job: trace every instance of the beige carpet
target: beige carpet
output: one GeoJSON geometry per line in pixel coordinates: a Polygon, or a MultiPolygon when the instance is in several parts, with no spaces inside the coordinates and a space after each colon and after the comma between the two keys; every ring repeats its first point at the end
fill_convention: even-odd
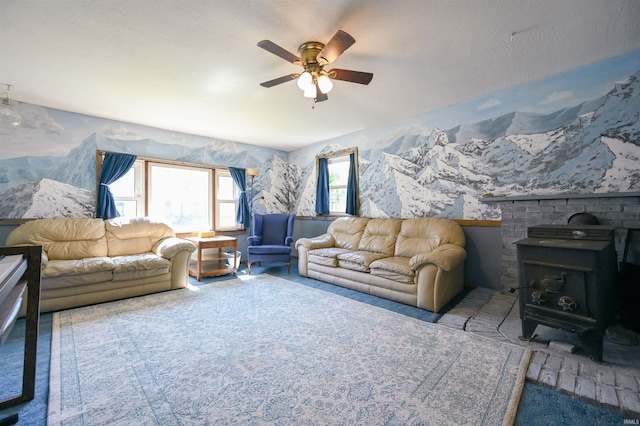
{"type": "Polygon", "coordinates": [[[511,424],[515,417],[531,352],[527,349],[421,321],[343,297],[264,274],[195,287],[55,313],[53,321],[49,415],[49,424],[106,425],[195,425],[208,424],[355,425],[431,424],[482,425],[511,424]]]}

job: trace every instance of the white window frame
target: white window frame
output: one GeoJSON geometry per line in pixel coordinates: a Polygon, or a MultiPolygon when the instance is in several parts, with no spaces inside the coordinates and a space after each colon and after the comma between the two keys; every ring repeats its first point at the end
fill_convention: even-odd
{"type": "Polygon", "coordinates": [[[334,157],[328,159],[329,183],[330,205],[330,214],[334,215],[339,214],[345,214],[346,206],[346,191],[348,182],[343,185],[337,184],[336,183],[332,184],[331,181],[331,176],[332,166],[341,163],[345,163],[349,166],[349,155],[342,156],[338,156],[334,157]],[[334,203],[331,196],[332,192],[337,190],[344,190],[344,199],[341,197],[340,201],[334,203]],[[335,210],[333,207],[334,205],[345,206],[345,208],[340,210],[335,210]]]}
{"type": "MultiPolygon", "coordinates": [[[[331,165],[336,163],[345,162],[349,164],[351,152],[355,154],[355,163],[356,185],[356,194],[359,194],[358,161],[358,150],[356,147],[330,153],[319,155],[316,158],[316,164],[318,164],[318,160],[325,157],[328,161],[329,176],[331,173],[331,165]]],[[[332,190],[341,189],[345,189],[345,198],[344,203],[339,203],[346,206],[346,189],[348,184],[342,185],[333,184],[329,181],[329,190],[330,198],[332,190]]],[[[342,216],[349,215],[344,211],[337,211],[332,209],[333,203],[330,202],[330,210],[329,214],[333,216],[342,216]]],[[[356,208],[356,212],[359,212],[359,204],[356,208]]],[[[316,170],[318,170],[318,166],[316,166],[316,170]]]]}
{"type": "Polygon", "coordinates": [[[146,198],[144,180],[144,174],[145,162],[142,160],[136,160],[128,173],[134,172],[134,196],[120,196],[113,194],[115,202],[121,201],[126,202],[135,202],[136,208],[136,216],[146,216],[146,207],[145,202],[146,198]]]}
{"type": "MultiPolygon", "coordinates": [[[[210,185],[210,194],[208,194],[209,217],[210,229],[217,231],[242,231],[244,228],[242,224],[237,224],[225,227],[220,226],[220,203],[233,203],[235,212],[237,210],[240,192],[236,184],[233,185],[234,200],[219,200],[217,197],[217,190],[220,186],[219,181],[219,176],[232,177],[227,167],[214,167],[188,163],[178,163],[156,159],[138,157],[133,166],[134,175],[135,197],[124,197],[113,194],[116,201],[129,201],[134,200],[136,203],[136,216],[149,216],[149,204],[152,193],[152,184],[149,177],[151,166],[155,165],[172,168],[184,168],[203,169],[211,172],[210,185]]],[[[100,165],[104,158],[105,151],[98,151],[100,165]]],[[[99,175],[101,170],[101,166],[97,168],[98,173],[97,180],[99,185],[99,175]]],[[[188,232],[206,231],[204,229],[195,229],[188,232]]]]}
{"type": "Polygon", "coordinates": [[[237,212],[240,193],[240,191],[237,185],[233,184],[233,199],[223,199],[218,195],[223,191],[218,191],[221,185],[220,180],[221,177],[232,179],[230,171],[221,169],[215,169],[215,191],[214,189],[215,196],[214,201],[215,205],[214,209],[215,213],[215,218],[216,230],[233,230],[238,229],[237,225],[233,227],[224,227],[220,224],[222,220],[220,216],[222,211],[221,204],[233,204],[233,212],[237,212]]]}

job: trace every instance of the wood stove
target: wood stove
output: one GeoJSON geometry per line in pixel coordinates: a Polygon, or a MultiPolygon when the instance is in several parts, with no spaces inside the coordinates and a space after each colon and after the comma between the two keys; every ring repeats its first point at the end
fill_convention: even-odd
{"type": "Polygon", "coordinates": [[[578,335],[586,351],[593,360],[602,362],[602,341],[607,328],[613,322],[617,265],[614,240],[614,227],[595,225],[571,225],[541,225],[528,228],[527,237],[516,242],[519,268],[519,285],[518,289],[520,314],[522,325],[522,338],[530,340],[538,324],[573,332],[578,335]]]}

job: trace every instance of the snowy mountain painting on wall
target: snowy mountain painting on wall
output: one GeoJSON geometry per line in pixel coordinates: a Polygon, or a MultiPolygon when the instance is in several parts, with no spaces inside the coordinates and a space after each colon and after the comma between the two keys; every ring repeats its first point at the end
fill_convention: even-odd
{"type": "Polygon", "coordinates": [[[611,193],[640,191],[640,57],[639,50],[631,55],[572,71],[568,77],[557,76],[502,91],[502,104],[487,97],[448,107],[420,117],[362,131],[287,153],[269,148],[184,134],[19,103],[25,124],[17,129],[0,129],[0,218],[19,218],[61,216],[82,217],[95,215],[96,150],[130,153],[146,157],[222,166],[257,167],[261,170],[251,186],[253,209],[261,213],[294,213],[305,216],[315,216],[315,155],[357,146],[359,151],[360,215],[370,217],[408,217],[437,216],[461,219],[501,219],[494,203],[482,203],[484,194],[499,196],[570,193],[611,193]],[[571,91],[577,95],[561,105],[536,98],[541,87],[549,90],[549,98],[561,98],[571,91]],[[544,110],[519,108],[544,104],[544,110]],[[589,82],[574,89],[573,81],[589,82]]]}
{"type": "MultiPolygon", "coordinates": [[[[484,195],[505,196],[526,195],[611,193],[640,191],[640,70],[623,82],[619,82],[604,96],[547,114],[513,112],[488,120],[444,130],[433,128],[430,132],[415,133],[421,126],[411,125],[406,133],[401,132],[396,139],[381,147],[379,143],[369,150],[360,149],[360,215],[370,217],[405,217],[438,216],[469,219],[500,220],[500,213],[494,205],[480,202],[484,195]]],[[[315,182],[307,182],[297,208],[298,214],[314,214],[315,182]]],[[[338,144],[337,149],[347,148],[338,144]]]]}
{"type": "MultiPolygon", "coordinates": [[[[222,164],[245,168],[258,166],[261,162],[252,154],[275,157],[275,150],[267,149],[247,151],[244,145],[215,140],[199,147],[184,146],[179,144],[163,143],[147,138],[139,138],[135,140],[125,140],[112,138],[93,132],[65,155],[55,156],[29,156],[0,159],[0,218],[94,217],[96,208],[96,151],[101,150],[135,154],[148,157],[200,164],[222,164]]],[[[40,113],[46,113],[47,110],[39,108],[40,113]]]]}

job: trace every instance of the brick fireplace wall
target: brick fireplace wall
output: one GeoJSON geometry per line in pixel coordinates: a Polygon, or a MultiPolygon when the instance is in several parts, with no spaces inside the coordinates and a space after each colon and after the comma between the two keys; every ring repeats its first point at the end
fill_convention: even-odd
{"type": "Polygon", "coordinates": [[[618,257],[618,261],[622,259],[627,232],[628,228],[640,228],[640,193],[620,193],[622,194],[555,195],[516,197],[498,197],[481,199],[482,202],[495,203],[500,207],[502,214],[501,232],[502,248],[502,262],[501,289],[503,293],[507,292],[509,287],[516,287],[518,283],[518,271],[517,254],[515,242],[526,237],[527,228],[536,225],[562,225],[567,224],[569,217],[576,213],[586,212],[595,215],[599,220],[601,225],[616,226],[615,235],[616,250],[618,257]]]}

